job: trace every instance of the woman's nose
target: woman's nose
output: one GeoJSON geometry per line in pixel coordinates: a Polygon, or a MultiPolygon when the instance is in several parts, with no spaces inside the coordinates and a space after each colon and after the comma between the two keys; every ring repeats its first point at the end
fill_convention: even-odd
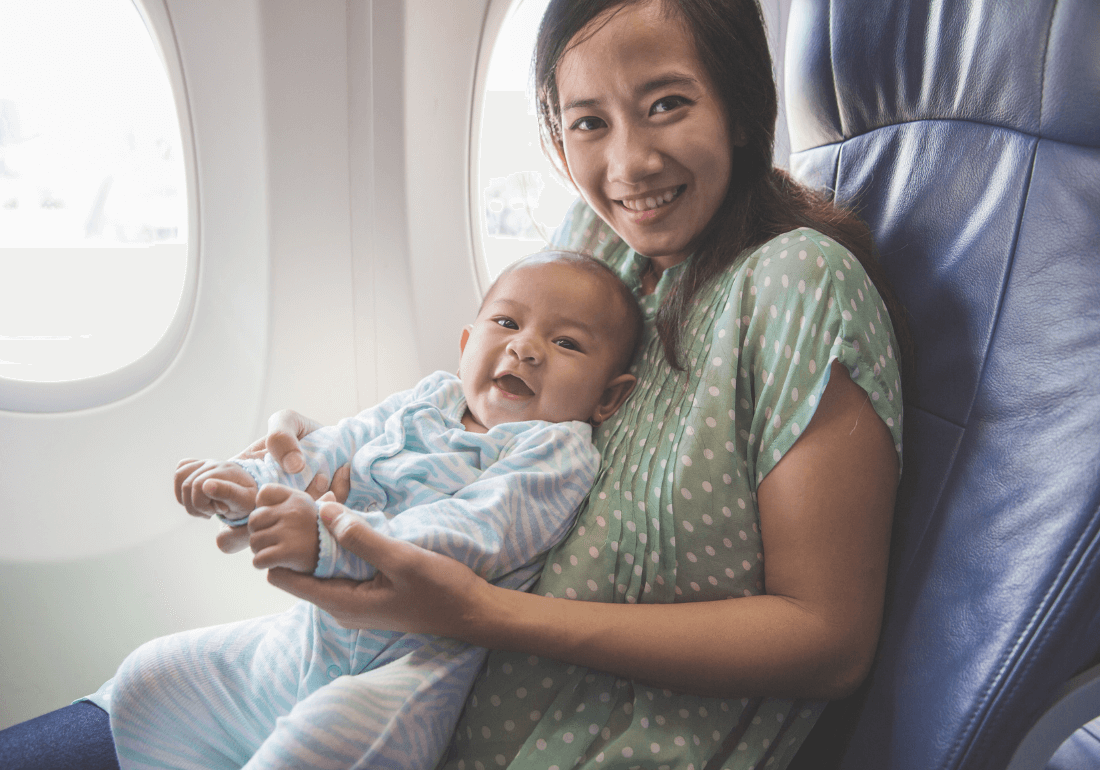
{"type": "Polygon", "coordinates": [[[648,131],[643,129],[621,126],[615,130],[607,147],[607,173],[609,181],[630,184],[635,184],[661,171],[663,167],[663,161],[648,131]]]}

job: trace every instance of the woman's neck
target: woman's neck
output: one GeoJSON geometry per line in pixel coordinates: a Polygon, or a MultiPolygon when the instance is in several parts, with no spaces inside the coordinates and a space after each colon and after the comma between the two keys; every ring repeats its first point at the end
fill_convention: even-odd
{"type": "Polygon", "coordinates": [[[653,294],[656,290],[657,285],[664,271],[684,261],[684,257],[671,256],[669,257],[659,257],[649,258],[646,268],[641,276],[641,294],[644,296],[653,294]]]}

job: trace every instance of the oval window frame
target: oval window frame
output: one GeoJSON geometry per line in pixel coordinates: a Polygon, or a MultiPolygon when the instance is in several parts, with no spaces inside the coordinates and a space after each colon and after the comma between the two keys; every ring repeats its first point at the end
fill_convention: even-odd
{"type": "MultiPolygon", "coordinates": [[[[471,110],[468,177],[468,198],[471,245],[474,262],[474,276],[480,299],[484,296],[495,277],[490,272],[488,255],[485,246],[484,222],[482,213],[485,190],[480,177],[482,162],[482,143],[481,139],[489,74],[495,46],[499,37],[511,15],[527,0],[488,0],[479,46],[471,110]]],[[[555,184],[555,179],[544,179],[545,184],[555,184]]],[[[536,121],[536,116],[530,115],[531,122],[536,121]]],[[[547,160],[547,171],[553,175],[547,160]]]]}
{"type": "Polygon", "coordinates": [[[106,405],[132,395],[149,385],[165,373],[177,356],[190,325],[196,299],[200,258],[201,224],[196,156],[189,97],[178,46],[170,14],[163,0],[129,0],[143,21],[167,72],[180,133],[186,184],[188,231],[184,279],[175,314],[161,338],[144,354],[120,368],[108,373],[70,381],[48,382],[23,381],[0,377],[0,410],[27,413],[53,413],[83,410],[106,405]]]}

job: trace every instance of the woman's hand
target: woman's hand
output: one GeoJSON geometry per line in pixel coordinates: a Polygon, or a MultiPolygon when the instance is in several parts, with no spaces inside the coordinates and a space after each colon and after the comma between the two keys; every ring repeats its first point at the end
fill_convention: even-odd
{"type": "Polygon", "coordinates": [[[492,587],[462,563],[411,544],[382,535],[346,511],[345,506],[327,499],[320,507],[320,517],[342,547],[373,564],[379,570],[373,580],[362,582],[340,579],[320,579],[283,569],[271,569],[268,574],[269,583],[316,605],[330,614],[345,628],[367,628],[465,638],[479,597],[492,587]]]}
{"type": "MultiPolygon", "coordinates": [[[[286,409],[269,416],[267,435],[259,439],[237,455],[233,459],[262,459],[268,452],[286,473],[298,473],[306,466],[299,442],[303,437],[324,426],[292,410],[286,409]]],[[[325,474],[317,473],[305,490],[315,500],[328,491],[332,492],[336,501],[345,502],[350,490],[350,464],[346,464],[336,471],[331,481],[325,474]]]]}

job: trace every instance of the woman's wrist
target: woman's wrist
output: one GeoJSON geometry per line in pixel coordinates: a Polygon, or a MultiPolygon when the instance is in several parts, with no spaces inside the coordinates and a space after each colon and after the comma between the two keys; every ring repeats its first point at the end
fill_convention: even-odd
{"type": "Polygon", "coordinates": [[[560,657],[567,643],[560,624],[553,620],[558,614],[554,600],[535,594],[503,588],[483,581],[472,594],[463,619],[464,641],[493,649],[560,657]]]}

